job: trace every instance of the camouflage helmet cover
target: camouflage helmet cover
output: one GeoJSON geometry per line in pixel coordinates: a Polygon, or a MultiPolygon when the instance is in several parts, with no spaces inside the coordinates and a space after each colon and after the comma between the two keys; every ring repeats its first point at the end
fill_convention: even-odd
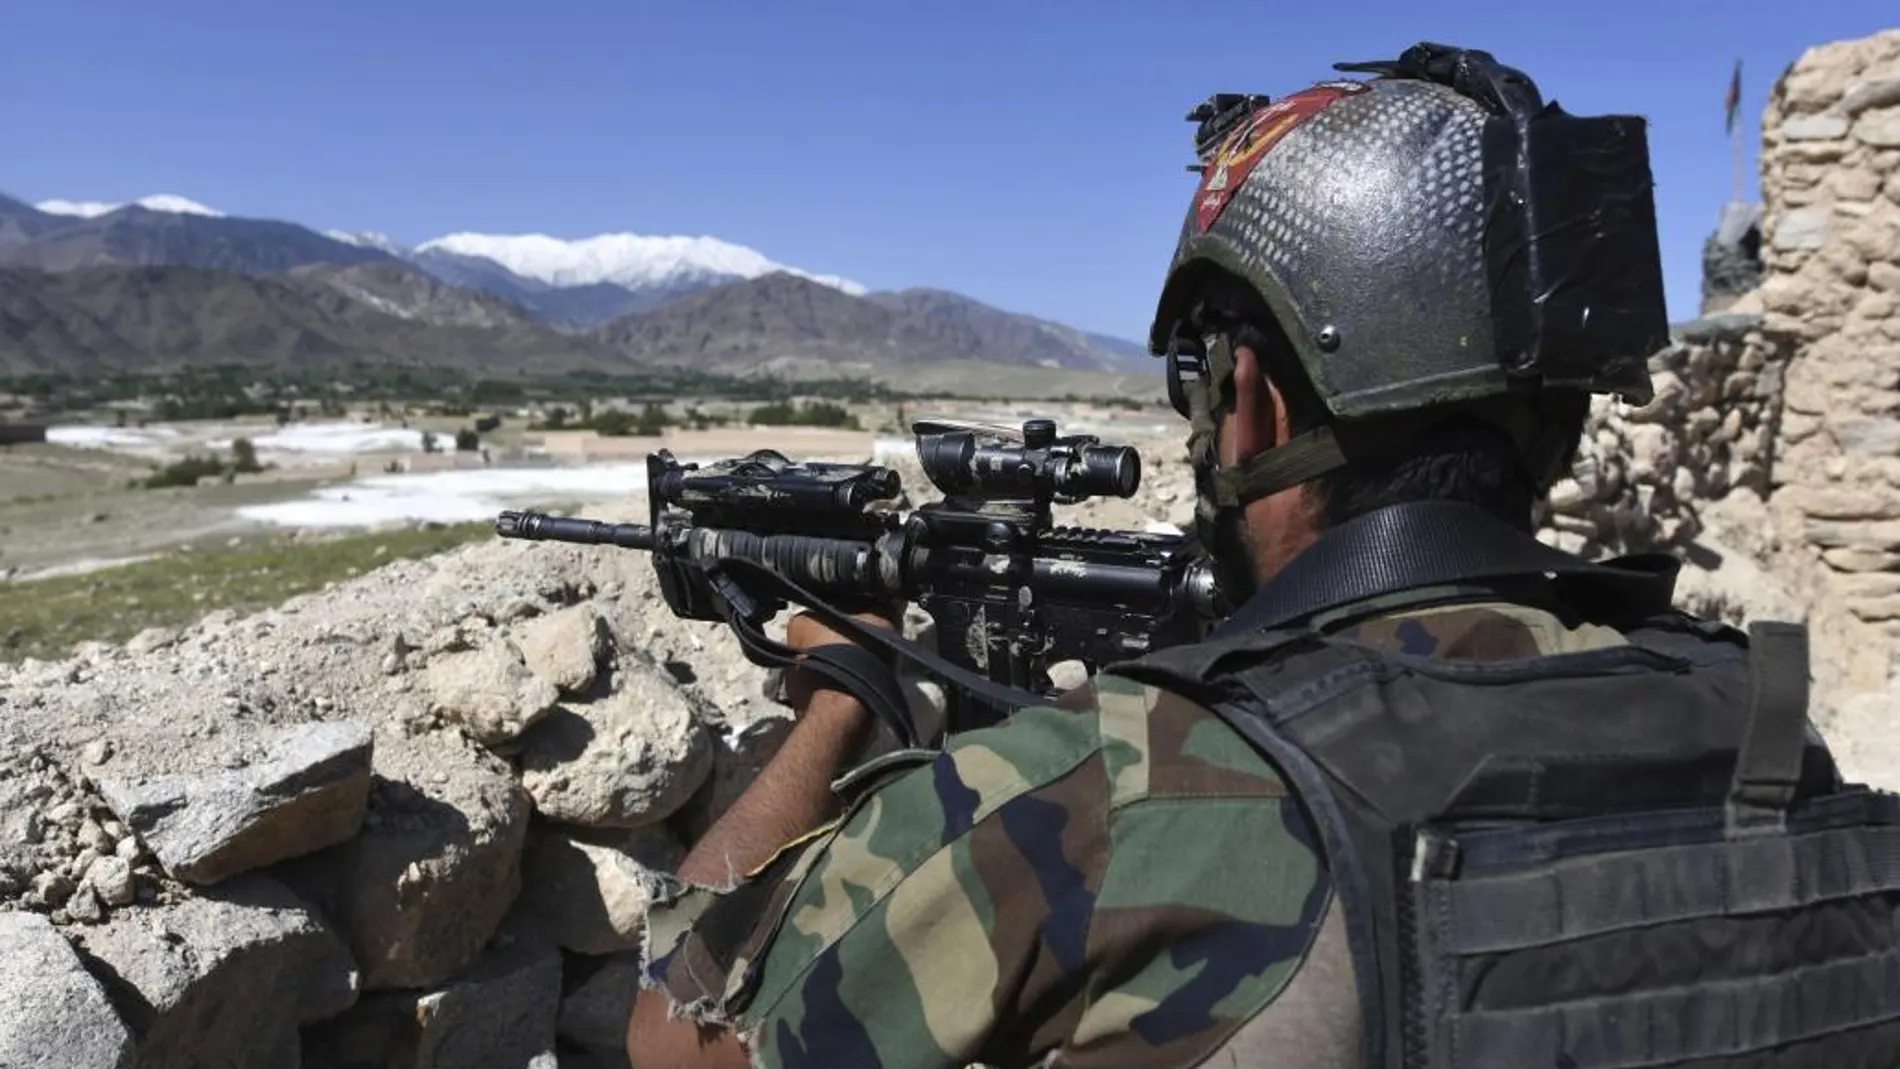
{"type": "Polygon", "coordinates": [[[1315,390],[1335,417],[1346,419],[1471,402],[1542,385],[1614,393],[1639,404],[1651,397],[1646,358],[1668,340],[1643,120],[1624,116],[1583,120],[1544,103],[1529,79],[1480,53],[1422,44],[1391,63],[1340,67],[1383,73],[1372,81],[1331,81],[1252,109],[1202,156],[1202,179],[1185,221],[1152,326],[1150,349],[1161,356],[1190,334],[1199,283],[1211,269],[1231,272],[1257,289],[1282,326],[1315,390]]]}

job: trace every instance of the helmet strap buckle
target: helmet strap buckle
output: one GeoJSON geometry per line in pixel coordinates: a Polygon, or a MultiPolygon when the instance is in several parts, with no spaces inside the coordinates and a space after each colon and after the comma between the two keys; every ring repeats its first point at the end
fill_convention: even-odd
{"type": "Polygon", "coordinates": [[[1194,408],[1189,389],[1204,389],[1209,369],[1206,348],[1201,340],[1177,328],[1165,355],[1168,396],[1172,407],[1184,418],[1192,419],[1194,408]]]}

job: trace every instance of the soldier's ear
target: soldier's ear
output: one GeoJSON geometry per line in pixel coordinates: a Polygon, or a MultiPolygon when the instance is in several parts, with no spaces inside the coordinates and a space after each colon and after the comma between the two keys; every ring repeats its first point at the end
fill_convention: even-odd
{"type": "Polygon", "coordinates": [[[1235,403],[1231,426],[1231,444],[1224,443],[1222,462],[1230,464],[1285,442],[1292,436],[1290,414],[1284,395],[1265,373],[1263,361],[1251,347],[1242,345],[1233,349],[1235,365],[1234,384],[1235,403]]]}

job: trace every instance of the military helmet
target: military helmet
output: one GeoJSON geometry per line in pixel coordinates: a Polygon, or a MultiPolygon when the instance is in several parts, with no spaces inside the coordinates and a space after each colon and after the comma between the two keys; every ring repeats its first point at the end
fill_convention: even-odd
{"type": "Polygon", "coordinates": [[[1186,217],[1153,322],[1150,351],[1169,359],[1170,391],[1183,415],[1190,414],[1189,390],[1232,369],[1209,365],[1198,307],[1206,276],[1224,271],[1251,284],[1271,310],[1319,399],[1336,422],[1456,406],[1548,388],[1614,393],[1639,404],[1652,396],[1646,358],[1668,341],[1644,121],[1632,116],[1577,118],[1544,101],[1531,79],[1480,52],[1425,42],[1393,61],[1335,66],[1377,78],[1323,82],[1276,101],[1260,95],[1219,94],[1194,112],[1201,181],[1186,217]]]}

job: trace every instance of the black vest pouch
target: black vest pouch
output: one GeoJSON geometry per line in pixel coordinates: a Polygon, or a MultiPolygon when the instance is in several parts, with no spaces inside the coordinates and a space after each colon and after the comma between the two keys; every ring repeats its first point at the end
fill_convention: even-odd
{"type": "Polygon", "coordinates": [[[1900,797],[1841,782],[1824,744],[1808,724],[1806,635],[1798,626],[1757,623],[1747,635],[1671,615],[1627,632],[1631,645],[1513,661],[1438,661],[1399,655],[1299,630],[1255,631],[1156,654],[1113,671],[1199,699],[1283,769],[1319,831],[1339,894],[1360,983],[1370,1069],[1650,1069],[1887,1069],[1900,1064],[1900,797]]]}

